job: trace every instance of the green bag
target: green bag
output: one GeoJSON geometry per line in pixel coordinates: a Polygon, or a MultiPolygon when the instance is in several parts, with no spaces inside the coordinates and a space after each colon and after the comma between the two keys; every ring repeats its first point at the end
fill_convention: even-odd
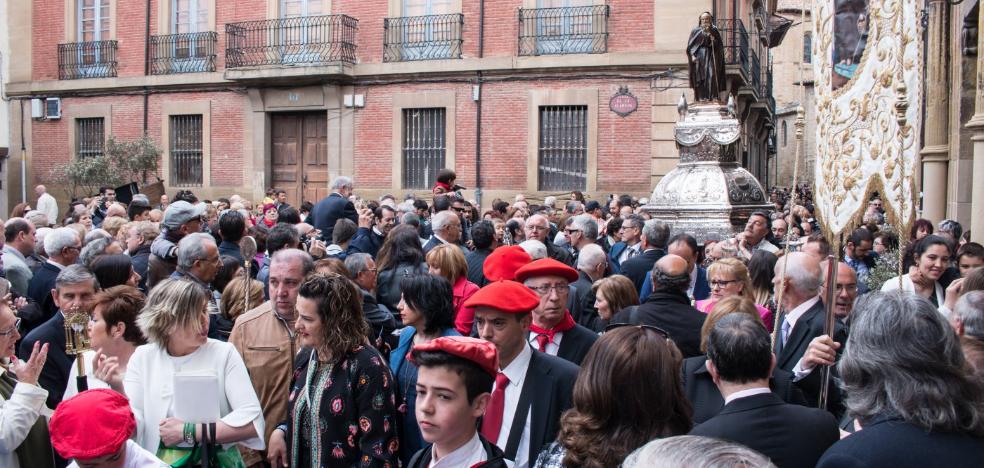
{"type": "MultiPolygon", "coordinates": [[[[201,465],[202,451],[201,443],[197,443],[192,447],[188,448],[176,447],[166,447],[160,441],[156,456],[173,468],[193,468],[201,465]]],[[[214,424],[211,424],[208,432],[211,440],[209,455],[209,468],[245,468],[245,464],[237,447],[234,445],[229,448],[224,448],[220,445],[215,443],[215,431],[214,424]]]]}

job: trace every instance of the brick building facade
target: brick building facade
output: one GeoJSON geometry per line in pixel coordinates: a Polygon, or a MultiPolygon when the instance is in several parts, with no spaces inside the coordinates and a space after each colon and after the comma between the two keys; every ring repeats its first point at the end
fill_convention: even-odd
{"type": "MultiPolygon", "coordinates": [[[[236,193],[257,197],[270,185],[287,189],[292,203],[324,197],[331,177],[353,175],[360,194],[426,192],[440,166],[455,168],[460,185],[482,190],[481,200],[523,192],[543,196],[578,189],[598,198],[616,192],[646,197],[660,176],[674,168],[678,159],[672,135],[680,94],[688,95],[684,44],[701,11],[714,11],[725,41],[729,88],[744,122],[743,161],[764,183],[774,118],[767,37],[775,0],[631,0],[239,0],[39,0],[9,3],[11,48],[20,55],[9,73],[12,147],[20,147],[20,125],[26,134],[28,186],[50,181],[52,173],[72,158],[98,153],[105,139],[151,136],[163,151],[160,173],[169,193],[185,186],[206,199],[236,193]],[[60,98],[61,118],[32,118],[21,114],[19,100],[60,98]],[[611,110],[610,99],[625,93],[635,97],[637,110],[624,116],[611,110]]],[[[20,187],[19,162],[6,170],[7,188],[20,187]]],[[[19,202],[19,190],[8,190],[8,202],[19,202]]],[[[57,186],[52,192],[63,200],[67,196],[57,186]]]]}

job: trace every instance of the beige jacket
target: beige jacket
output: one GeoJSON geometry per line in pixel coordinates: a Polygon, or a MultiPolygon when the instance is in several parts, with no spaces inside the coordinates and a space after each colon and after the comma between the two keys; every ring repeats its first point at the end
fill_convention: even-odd
{"type": "Polygon", "coordinates": [[[237,318],[232,330],[229,340],[241,354],[251,378],[253,386],[261,404],[266,425],[263,440],[268,443],[270,435],[277,425],[286,420],[289,389],[292,377],[293,359],[299,347],[292,327],[274,312],[271,302],[267,301],[237,318]]]}

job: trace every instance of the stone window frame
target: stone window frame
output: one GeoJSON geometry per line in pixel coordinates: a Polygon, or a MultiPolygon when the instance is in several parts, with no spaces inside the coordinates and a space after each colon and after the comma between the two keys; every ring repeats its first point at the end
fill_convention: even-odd
{"type": "Polygon", "coordinates": [[[583,191],[592,193],[597,191],[598,173],[598,131],[600,90],[596,88],[585,88],[581,89],[547,89],[529,90],[529,96],[527,130],[527,158],[526,165],[527,172],[526,193],[540,193],[538,179],[539,157],[539,111],[541,106],[587,106],[587,146],[586,185],[583,191]]]}
{"type": "Polygon", "coordinates": [[[103,118],[104,140],[104,148],[109,139],[113,135],[112,116],[112,104],[78,104],[73,102],[72,105],[63,108],[67,110],[62,118],[69,122],[68,129],[68,142],[67,149],[69,153],[68,161],[74,160],[77,156],[77,119],[92,118],[103,118]]]}
{"type": "Polygon", "coordinates": [[[166,189],[174,188],[170,183],[170,156],[171,152],[170,129],[171,116],[182,115],[202,115],[202,184],[198,186],[180,186],[184,188],[208,189],[212,188],[211,175],[211,100],[202,101],[173,101],[161,103],[161,130],[160,139],[162,152],[160,172],[164,175],[164,182],[166,189]]]}
{"type": "Polygon", "coordinates": [[[416,93],[402,93],[394,94],[392,100],[391,147],[391,172],[392,176],[391,185],[394,189],[404,190],[403,185],[403,157],[402,150],[403,128],[403,110],[417,108],[444,108],[446,121],[445,134],[445,167],[456,171],[456,96],[455,91],[424,91],[416,93]]]}

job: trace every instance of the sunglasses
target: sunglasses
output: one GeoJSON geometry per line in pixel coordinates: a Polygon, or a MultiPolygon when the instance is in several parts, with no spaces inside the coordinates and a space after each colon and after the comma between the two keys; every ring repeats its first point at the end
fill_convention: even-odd
{"type": "Polygon", "coordinates": [[[641,329],[650,330],[654,331],[665,339],[669,340],[670,338],[669,334],[661,328],[655,326],[642,324],[620,323],[613,323],[606,326],[603,332],[604,334],[612,330],[624,327],[636,327],[641,329]]]}

